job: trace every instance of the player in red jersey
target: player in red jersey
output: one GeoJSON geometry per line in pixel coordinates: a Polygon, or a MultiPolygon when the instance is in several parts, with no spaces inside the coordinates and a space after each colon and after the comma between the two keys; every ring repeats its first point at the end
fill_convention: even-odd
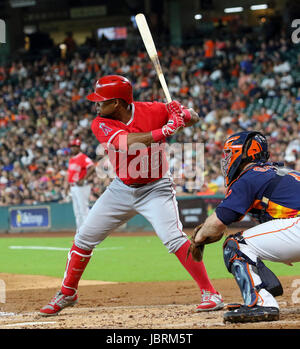
{"type": "Polygon", "coordinates": [[[96,202],[90,211],[87,218],[75,236],[74,243],[69,253],[65,274],[61,289],[48,304],[40,310],[40,314],[47,316],[55,315],[65,307],[74,305],[77,301],[77,293],[78,283],[92,255],[92,250],[100,243],[113,231],[137,214],[143,215],[152,225],[156,233],[170,253],[174,253],[182,265],[190,274],[199,286],[202,296],[202,301],[195,311],[207,311],[221,309],[224,305],[221,295],[216,291],[209,279],[203,262],[196,262],[190,257],[186,259],[187,251],[190,245],[187,235],[182,230],[182,224],[179,218],[178,208],[172,179],[169,173],[164,148],[166,138],[173,135],[184,127],[192,126],[199,121],[198,114],[192,109],[186,109],[175,101],[168,104],[153,102],[133,102],[132,84],[126,78],[116,75],[104,77],[97,81],[95,92],[86,97],[95,103],[98,116],[93,120],[91,128],[94,134],[106,150],[116,173],[116,177],[96,202]]]}
{"type": "Polygon", "coordinates": [[[80,139],[75,139],[70,142],[69,146],[71,150],[71,156],[69,160],[68,167],[68,182],[70,186],[70,192],[72,197],[73,209],[75,217],[77,231],[81,225],[89,212],[89,198],[91,190],[91,186],[87,180],[94,174],[95,168],[93,161],[85,154],[80,151],[81,142],[80,139]]]}

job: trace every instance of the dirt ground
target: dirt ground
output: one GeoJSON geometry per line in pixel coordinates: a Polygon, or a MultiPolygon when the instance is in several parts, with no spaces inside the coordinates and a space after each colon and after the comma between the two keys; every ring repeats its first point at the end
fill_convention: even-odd
{"type": "MultiPolygon", "coordinates": [[[[6,303],[0,303],[0,329],[22,329],[26,328],[43,329],[300,329],[300,304],[293,303],[292,295],[295,290],[291,283],[298,277],[280,277],[284,290],[284,295],[277,298],[281,308],[280,320],[275,322],[263,322],[251,324],[230,324],[222,322],[224,310],[206,313],[196,313],[195,308],[200,299],[200,294],[193,281],[153,282],[129,283],[112,283],[93,281],[81,281],[79,287],[79,302],[75,307],[66,309],[57,316],[45,318],[38,315],[38,310],[47,303],[59,288],[61,280],[50,277],[31,275],[0,274],[0,279],[4,280],[6,285],[6,303]]],[[[242,302],[239,290],[233,279],[213,280],[214,285],[223,296],[225,303],[242,302]]]]}
{"type": "MultiPolygon", "coordinates": [[[[3,291],[0,306],[0,329],[300,329],[300,291],[296,289],[300,284],[300,276],[280,277],[284,290],[284,294],[277,298],[280,308],[280,320],[275,322],[266,322],[242,324],[231,324],[223,322],[223,315],[226,309],[213,312],[196,313],[195,309],[200,300],[200,293],[194,281],[150,282],[128,283],[115,283],[81,280],[79,284],[79,303],[74,307],[63,310],[58,316],[50,317],[41,317],[38,313],[39,309],[49,301],[61,285],[61,279],[51,277],[32,275],[21,275],[0,273],[0,280],[4,281],[6,289],[6,299],[3,303],[3,291]]],[[[239,289],[233,279],[219,279],[213,281],[215,288],[222,294],[225,304],[242,301],[239,289]]]]}

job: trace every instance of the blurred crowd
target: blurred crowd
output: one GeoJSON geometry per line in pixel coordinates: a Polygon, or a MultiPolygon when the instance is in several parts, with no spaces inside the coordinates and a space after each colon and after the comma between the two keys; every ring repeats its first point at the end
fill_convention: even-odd
{"type": "MultiPolygon", "coordinates": [[[[170,162],[172,171],[182,174],[182,178],[175,178],[177,194],[209,195],[225,193],[219,165],[223,141],[232,133],[248,129],[261,131],[267,135],[270,145],[271,161],[284,161],[292,168],[300,170],[300,116],[299,112],[300,96],[300,80],[292,73],[300,71],[300,55],[290,39],[282,35],[266,42],[255,37],[244,35],[240,38],[230,39],[204,39],[203,44],[184,48],[168,47],[159,50],[159,56],[172,97],[199,113],[201,121],[191,128],[187,128],[170,139],[170,143],[203,143],[202,163],[197,165],[197,173],[192,169],[196,162],[195,146],[184,155],[192,160],[190,168],[184,169],[185,163],[180,156],[172,156],[170,162]],[[274,107],[274,100],[281,100],[282,108],[274,107]]],[[[152,64],[145,52],[139,50],[134,53],[125,52],[119,53],[107,52],[104,56],[92,50],[86,58],[76,52],[69,58],[52,61],[45,56],[33,61],[14,61],[0,68],[0,206],[50,202],[70,201],[67,179],[67,168],[70,151],[68,144],[71,137],[79,137],[82,141],[82,150],[97,163],[103,157],[98,154],[98,142],[90,130],[91,121],[96,116],[93,104],[84,97],[93,90],[95,79],[108,74],[123,74],[133,83],[135,101],[166,101],[152,64]]],[[[95,177],[90,200],[95,201],[108,185],[111,179],[95,177]]]]}

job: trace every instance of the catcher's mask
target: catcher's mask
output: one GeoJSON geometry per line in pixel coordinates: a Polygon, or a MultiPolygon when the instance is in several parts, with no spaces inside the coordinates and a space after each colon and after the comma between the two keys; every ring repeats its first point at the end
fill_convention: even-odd
{"type": "Polygon", "coordinates": [[[234,179],[238,176],[241,171],[241,165],[253,162],[265,162],[269,159],[268,144],[265,136],[259,132],[253,131],[244,131],[231,135],[225,142],[223,149],[223,156],[221,160],[221,167],[222,173],[224,177],[224,181],[225,187],[228,187],[234,179]]]}

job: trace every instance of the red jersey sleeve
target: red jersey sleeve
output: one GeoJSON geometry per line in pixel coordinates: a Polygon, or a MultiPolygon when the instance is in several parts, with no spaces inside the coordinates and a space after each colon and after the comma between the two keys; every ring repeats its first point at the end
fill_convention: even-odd
{"type": "MultiPolygon", "coordinates": [[[[114,120],[106,119],[98,117],[93,120],[91,127],[93,133],[96,137],[99,142],[103,145],[106,150],[113,146],[117,151],[120,146],[125,142],[125,137],[123,142],[119,142],[120,135],[125,136],[129,133],[128,132],[115,123],[114,120]]],[[[127,137],[126,140],[127,143],[127,137]]]]}
{"type": "Polygon", "coordinates": [[[83,160],[85,168],[87,169],[94,165],[94,164],[93,160],[88,157],[88,156],[84,154],[83,160]]]}

